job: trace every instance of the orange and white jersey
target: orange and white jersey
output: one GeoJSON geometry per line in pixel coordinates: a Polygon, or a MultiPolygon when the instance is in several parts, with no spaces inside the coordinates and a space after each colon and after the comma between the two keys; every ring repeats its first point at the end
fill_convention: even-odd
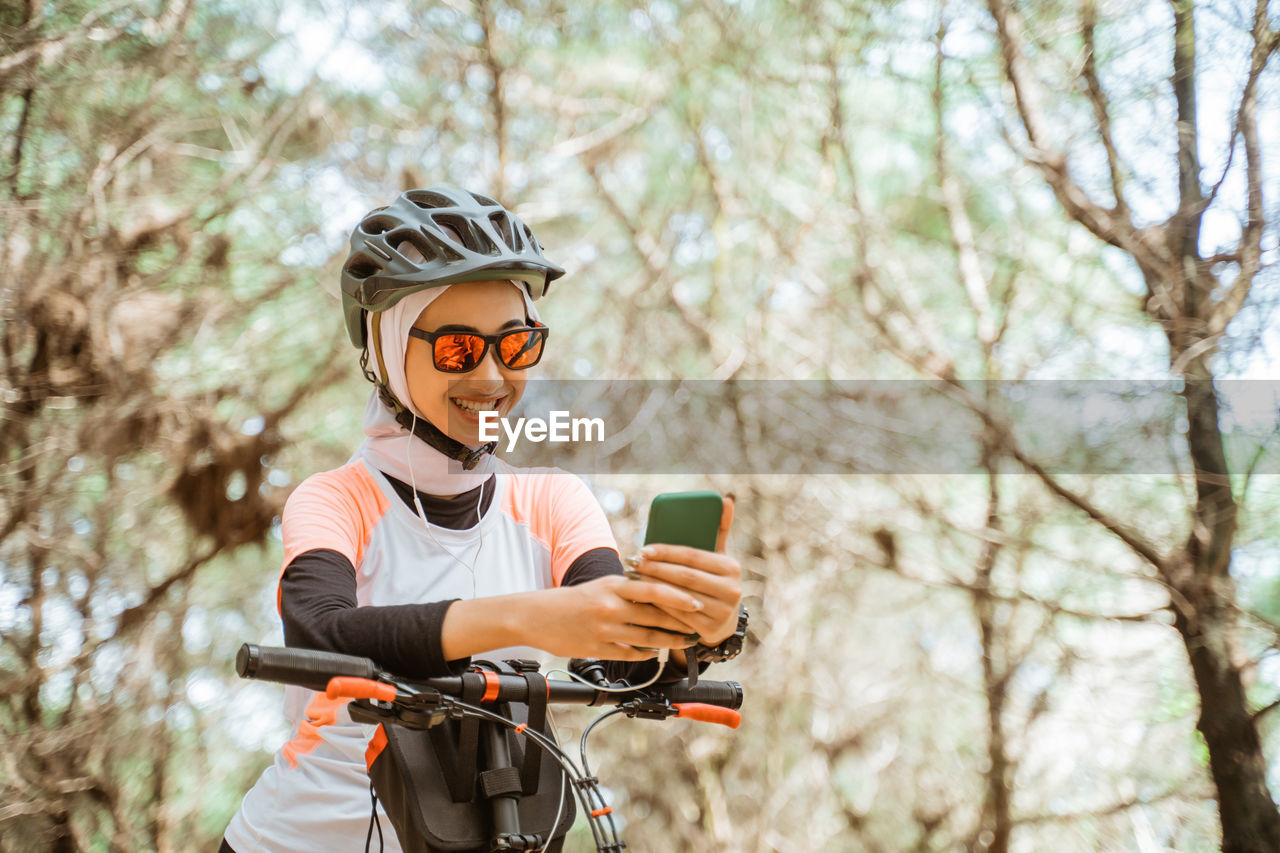
{"type": "MultiPolygon", "coordinates": [[[[357,606],[419,604],[530,591],[558,586],[575,559],[594,548],[617,548],[606,517],[586,485],[575,476],[556,469],[518,469],[499,461],[494,496],[477,524],[463,531],[427,525],[396,493],[385,476],[358,459],[338,469],[310,476],[291,495],[283,514],[284,566],[311,550],[330,549],[347,557],[355,568],[357,606]]],[[[248,794],[226,830],[225,839],[237,853],[296,853],[363,851],[370,818],[370,797],[367,764],[373,758],[370,743],[376,727],[350,721],[345,702],[297,687],[287,687],[285,711],[296,730],[248,794]]],[[[480,657],[505,658],[543,656],[534,649],[495,649],[480,657]]],[[[387,852],[400,850],[393,828],[379,808],[387,852]]]]}

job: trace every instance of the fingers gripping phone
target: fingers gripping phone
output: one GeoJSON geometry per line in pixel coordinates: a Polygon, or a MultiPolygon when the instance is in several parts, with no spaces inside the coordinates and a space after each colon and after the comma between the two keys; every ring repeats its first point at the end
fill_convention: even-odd
{"type": "MultiPolygon", "coordinates": [[[[709,551],[716,548],[723,508],[723,499],[719,493],[712,491],[693,491],[659,494],[651,503],[645,536],[644,544],[665,544],[682,545],[709,551]]],[[[690,686],[696,684],[699,668],[696,658],[690,653],[687,658],[687,679],[690,686]]],[[[623,573],[634,579],[646,579],[643,575],[626,569],[623,573]]],[[[666,654],[661,654],[659,671],[666,667],[666,654]]]]}

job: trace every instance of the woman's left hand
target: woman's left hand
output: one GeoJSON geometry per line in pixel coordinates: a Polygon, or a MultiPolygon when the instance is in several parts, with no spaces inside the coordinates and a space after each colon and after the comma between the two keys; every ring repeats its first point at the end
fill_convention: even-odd
{"type": "Polygon", "coordinates": [[[635,570],[648,578],[665,582],[682,589],[693,596],[703,606],[696,612],[683,611],[673,615],[696,630],[703,645],[714,646],[731,636],[737,628],[738,610],[742,595],[741,568],[737,560],[724,552],[734,513],[734,499],[730,496],[725,496],[715,552],[685,546],[665,544],[649,544],[642,549],[635,570]]]}

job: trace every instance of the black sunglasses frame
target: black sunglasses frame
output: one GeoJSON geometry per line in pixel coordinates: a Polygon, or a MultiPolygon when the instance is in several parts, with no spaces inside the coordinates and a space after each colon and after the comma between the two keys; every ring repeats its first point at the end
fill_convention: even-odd
{"type": "Polygon", "coordinates": [[[477,369],[487,356],[491,346],[497,347],[498,357],[504,367],[513,370],[524,370],[533,367],[541,360],[549,334],[549,327],[540,324],[535,326],[527,326],[509,329],[494,335],[486,335],[478,332],[454,329],[430,332],[413,327],[409,329],[409,336],[429,342],[431,349],[433,366],[440,372],[455,374],[465,374],[477,369]],[[474,366],[466,370],[451,370],[440,367],[436,357],[434,346],[436,339],[449,335],[464,335],[481,339],[484,343],[484,347],[474,366]],[[528,364],[516,367],[509,364],[501,357],[501,341],[508,336],[528,332],[539,333],[534,337],[541,338],[537,357],[528,364]]]}

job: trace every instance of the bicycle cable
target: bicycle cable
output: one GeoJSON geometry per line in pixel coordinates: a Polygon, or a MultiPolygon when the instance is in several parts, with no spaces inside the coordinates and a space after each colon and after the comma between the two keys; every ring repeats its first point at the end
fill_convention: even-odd
{"type": "Polygon", "coordinates": [[[546,674],[559,673],[565,675],[573,681],[592,688],[600,692],[609,693],[619,693],[632,692],[654,685],[665,669],[670,655],[670,649],[663,648],[656,650],[658,654],[657,658],[658,666],[653,676],[648,681],[638,685],[615,688],[601,686],[587,680],[576,674],[566,670],[557,668],[548,670],[546,674]]]}
{"type": "Polygon", "coordinates": [[[370,780],[371,812],[370,821],[366,836],[365,849],[365,853],[370,853],[370,847],[374,828],[376,825],[379,842],[379,853],[383,853],[385,848],[385,844],[379,818],[377,812],[377,796],[372,779],[370,780]]]}
{"type": "MultiPolygon", "coordinates": [[[[558,805],[556,814],[551,825],[552,829],[550,835],[554,836],[555,830],[559,825],[563,812],[565,800],[565,773],[560,773],[560,793],[558,797],[558,805]]],[[[548,730],[554,734],[557,730],[555,719],[550,707],[546,709],[547,719],[547,724],[548,730]]],[[[542,853],[551,840],[550,838],[534,853],[542,853]]]]}
{"type": "Polygon", "coordinates": [[[544,749],[560,766],[564,774],[573,783],[574,793],[583,809],[598,850],[618,850],[618,832],[611,811],[600,790],[597,778],[583,772],[555,742],[543,734],[486,709],[454,699],[450,705],[468,714],[512,728],[544,749]],[[607,831],[603,825],[607,820],[607,831]]]}

